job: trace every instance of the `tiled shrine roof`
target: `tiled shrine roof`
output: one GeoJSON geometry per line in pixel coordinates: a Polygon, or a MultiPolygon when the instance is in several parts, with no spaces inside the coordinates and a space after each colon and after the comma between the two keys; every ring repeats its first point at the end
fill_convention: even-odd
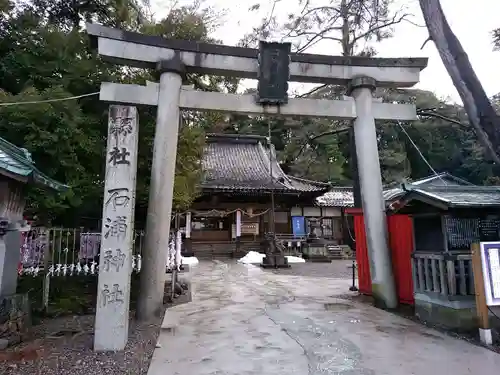
{"type": "Polygon", "coordinates": [[[58,190],[63,190],[69,187],[56,181],[47,176],[37,169],[30,153],[26,149],[18,147],[0,137],[0,173],[6,176],[20,181],[25,183],[32,182],[58,190]]]}
{"type": "Polygon", "coordinates": [[[500,207],[500,188],[495,186],[476,186],[472,185],[462,186],[458,185],[452,186],[431,186],[421,187],[409,184],[404,186],[408,191],[400,198],[403,202],[407,203],[415,199],[424,201],[432,205],[437,205],[443,208],[471,208],[494,207],[500,207]]]}
{"type": "MultiPolygon", "coordinates": [[[[438,186],[474,186],[467,181],[454,176],[446,172],[434,175],[413,181],[408,182],[413,186],[419,186],[426,189],[427,187],[438,186]]],[[[385,189],[383,194],[386,201],[395,199],[401,196],[405,193],[400,183],[398,183],[397,186],[392,187],[388,187],[385,189]]]]}
{"type": "MultiPolygon", "coordinates": [[[[316,199],[318,205],[325,207],[353,207],[354,203],[353,191],[351,187],[333,187],[331,190],[316,199]]],[[[412,187],[419,187],[424,190],[434,187],[444,186],[448,187],[453,186],[471,186],[473,185],[464,180],[445,172],[410,182],[412,187]]],[[[404,195],[405,192],[401,186],[401,183],[394,183],[384,187],[383,196],[387,203],[404,195]]]]}
{"type": "Polygon", "coordinates": [[[273,148],[271,162],[266,138],[261,136],[243,135],[209,134],[207,137],[203,161],[204,179],[201,186],[203,190],[234,192],[268,192],[272,191],[289,194],[312,193],[320,194],[329,190],[330,185],[326,183],[311,181],[287,175],[283,171],[278,163],[273,148]],[[274,176],[271,182],[270,166],[274,176]]]}
{"type": "MultiPolygon", "coordinates": [[[[332,187],[327,183],[302,179],[285,174],[278,163],[273,149],[271,163],[266,137],[249,135],[208,134],[206,141],[203,162],[204,178],[201,186],[204,191],[210,191],[252,193],[274,191],[278,193],[294,194],[309,193],[318,195],[316,202],[318,206],[329,207],[353,207],[354,203],[352,187],[332,187]],[[273,177],[272,182],[270,176],[270,165],[272,165],[273,177]]],[[[500,201],[500,190],[488,188],[479,189],[466,181],[446,173],[442,173],[410,182],[407,186],[416,192],[429,194],[438,193],[441,200],[471,204],[474,198],[478,205],[483,198],[490,203],[495,201],[497,196],[500,201]],[[482,198],[478,198],[475,193],[480,194],[482,198]]],[[[386,186],[383,192],[384,198],[388,203],[407,194],[400,183],[386,186]]]]}
{"type": "Polygon", "coordinates": [[[317,205],[323,207],[354,207],[354,200],[353,191],[352,187],[333,187],[326,193],[317,198],[316,201],[317,205]]]}

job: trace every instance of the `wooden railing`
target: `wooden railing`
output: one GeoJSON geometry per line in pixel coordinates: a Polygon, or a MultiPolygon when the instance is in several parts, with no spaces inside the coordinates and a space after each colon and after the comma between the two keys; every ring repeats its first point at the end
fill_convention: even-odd
{"type": "Polygon", "coordinates": [[[445,253],[441,254],[431,253],[413,253],[412,258],[413,280],[415,293],[433,294],[438,297],[451,300],[474,296],[474,282],[471,257],[471,253],[445,253]]]}

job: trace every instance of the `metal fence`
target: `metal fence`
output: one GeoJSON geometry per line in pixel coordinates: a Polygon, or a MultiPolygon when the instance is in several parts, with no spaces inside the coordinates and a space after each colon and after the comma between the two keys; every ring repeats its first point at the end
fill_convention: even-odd
{"type": "MultiPolygon", "coordinates": [[[[42,303],[42,308],[47,310],[49,303],[51,278],[60,277],[97,276],[98,272],[99,256],[101,248],[101,233],[87,231],[83,228],[48,228],[34,227],[28,231],[22,232],[20,254],[18,269],[19,277],[35,277],[39,276],[43,278],[42,303]]],[[[140,272],[143,246],[144,242],[144,231],[136,230],[134,236],[132,250],[132,272],[140,272]]]]}
{"type": "MultiPolygon", "coordinates": [[[[70,276],[82,274],[97,274],[101,244],[101,232],[89,232],[82,228],[44,228],[36,227],[22,233],[22,237],[18,270],[20,275],[31,275],[35,276],[41,273],[51,276],[70,276]]],[[[133,260],[133,271],[139,272],[141,267],[141,257],[144,240],[144,231],[138,229],[134,236],[132,248],[133,260]]]]}

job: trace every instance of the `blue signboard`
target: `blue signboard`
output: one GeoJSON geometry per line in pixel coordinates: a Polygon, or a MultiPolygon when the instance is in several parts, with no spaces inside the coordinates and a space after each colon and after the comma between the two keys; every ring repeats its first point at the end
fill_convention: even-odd
{"type": "Polygon", "coordinates": [[[300,236],[304,236],[306,235],[305,226],[305,218],[302,216],[293,216],[292,219],[292,225],[293,235],[296,237],[300,236]]]}

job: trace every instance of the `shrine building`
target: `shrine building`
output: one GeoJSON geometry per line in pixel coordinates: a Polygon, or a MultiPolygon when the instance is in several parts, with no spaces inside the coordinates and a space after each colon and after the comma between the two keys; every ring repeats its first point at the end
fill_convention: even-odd
{"type": "Polygon", "coordinates": [[[343,243],[342,206],[351,203],[336,201],[337,207],[326,206],[317,199],[332,189],[329,183],[306,180],[285,174],[280,166],[273,145],[269,146],[266,137],[251,135],[208,134],[206,138],[206,142],[202,164],[204,173],[200,194],[190,209],[180,221],[185,235],[187,251],[197,256],[232,256],[253,250],[257,251],[265,233],[272,230],[269,223],[272,216],[272,201],[274,197],[275,221],[274,231],[278,237],[295,246],[299,242],[304,240],[308,232],[308,221],[313,220],[320,221],[320,236],[343,243]]]}

